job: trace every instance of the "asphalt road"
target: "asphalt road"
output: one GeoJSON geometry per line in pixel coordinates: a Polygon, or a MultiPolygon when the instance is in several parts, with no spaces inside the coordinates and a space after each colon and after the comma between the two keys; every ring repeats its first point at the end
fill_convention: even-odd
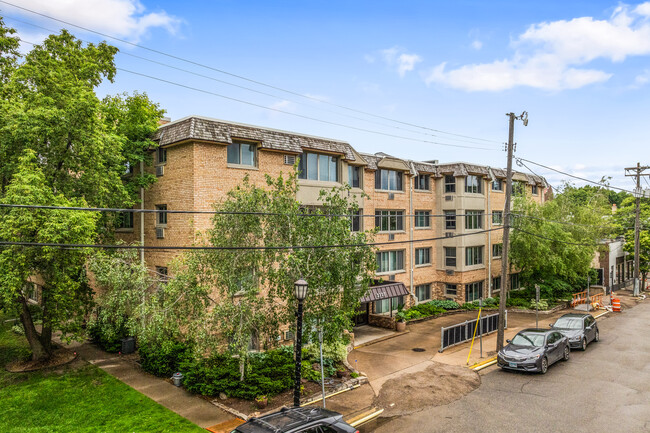
{"type": "Polygon", "coordinates": [[[391,419],[380,419],[362,426],[361,433],[445,432],[650,432],[650,299],[634,307],[616,315],[611,313],[598,320],[601,342],[589,344],[586,352],[572,351],[569,362],[559,362],[550,367],[546,375],[502,371],[496,367],[487,368],[481,375],[482,385],[475,391],[448,405],[428,408],[413,414],[391,419]]]}

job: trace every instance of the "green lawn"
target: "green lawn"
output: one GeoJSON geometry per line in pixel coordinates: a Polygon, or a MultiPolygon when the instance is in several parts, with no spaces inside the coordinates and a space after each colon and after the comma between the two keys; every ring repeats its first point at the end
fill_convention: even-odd
{"type": "Polygon", "coordinates": [[[10,330],[12,324],[5,323],[7,317],[0,313],[0,433],[61,432],[205,432],[205,431],[126,385],[94,366],[86,365],[77,368],[62,367],[54,371],[14,374],[6,371],[3,367],[11,361],[27,357],[30,353],[25,338],[16,334],[10,330]]]}

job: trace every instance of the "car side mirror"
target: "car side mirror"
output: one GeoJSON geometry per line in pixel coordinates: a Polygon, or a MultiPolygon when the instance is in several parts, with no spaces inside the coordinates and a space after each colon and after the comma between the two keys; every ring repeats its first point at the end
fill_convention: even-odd
{"type": "Polygon", "coordinates": [[[511,343],[511,340],[510,339],[506,339],[506,343],[511,343]]]}

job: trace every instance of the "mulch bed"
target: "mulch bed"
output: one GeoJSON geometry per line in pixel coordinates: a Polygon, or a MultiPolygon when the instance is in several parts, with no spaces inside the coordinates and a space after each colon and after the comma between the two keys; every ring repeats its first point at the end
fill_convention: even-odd
{"type": "Polygon", "coordinates": [[[13,373],[17,373],[28,372],[57,367],[67,364],[75,360],[77,358],[77,354],[62,348],[54,350],[52,357],[46,360],[24,360],[11,362],[5,366],[6,370],[13,373]]]}

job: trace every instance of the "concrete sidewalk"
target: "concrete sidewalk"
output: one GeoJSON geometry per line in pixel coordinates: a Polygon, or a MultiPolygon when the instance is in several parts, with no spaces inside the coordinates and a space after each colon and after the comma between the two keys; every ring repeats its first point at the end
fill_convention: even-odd
{"type": "Polygon", "coordinates": [[[175,386],[165,380],[144,372],[135,362],[135,357],[131,355],[110,354],[89,343],[72,343],[68,345],[62,344],[66,348],[77,353],[81,358],[93,364],[165,407],[203,428],[209,427],[226,421],[233,420],[233,416],[213,405],[208,401],[196,395],[191,394],[183,389],[175,386]]]}

